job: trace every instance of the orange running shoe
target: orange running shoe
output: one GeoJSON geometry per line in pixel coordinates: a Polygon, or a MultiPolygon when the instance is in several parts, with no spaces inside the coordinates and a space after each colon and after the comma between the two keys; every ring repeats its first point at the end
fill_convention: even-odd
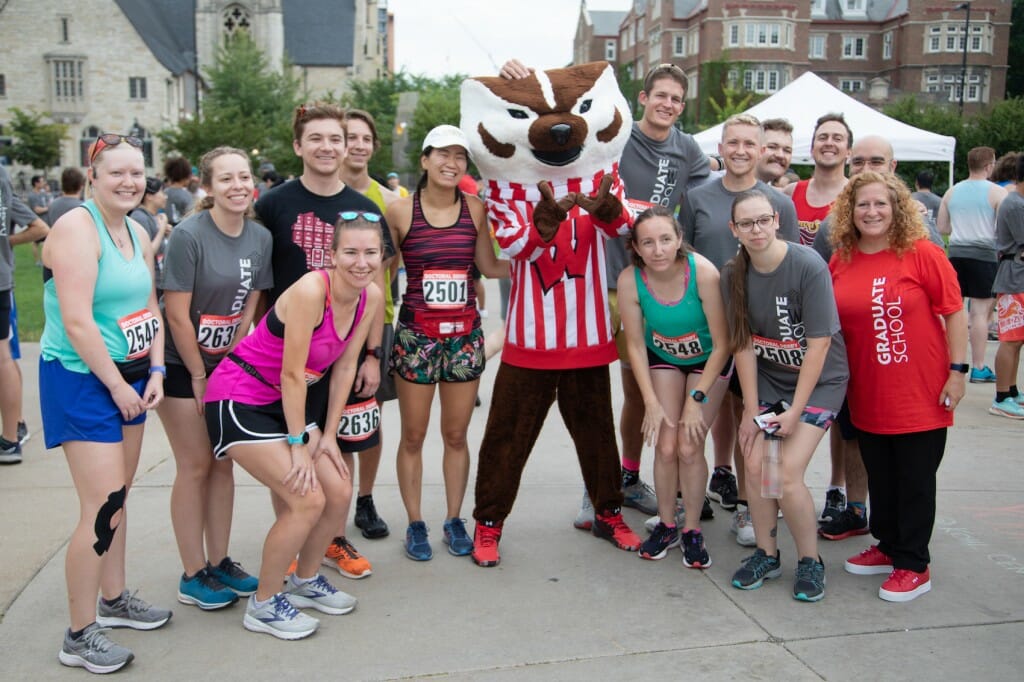
{"type": "Polygon", "coordinates": [[[331,545],[327,549],[321,564],[337,569],[343,576],[353,579],[361,579],[372,575],[372,568],[370,562],[358,552],[346,537],[340,536],[335,538],[331,545]]]}

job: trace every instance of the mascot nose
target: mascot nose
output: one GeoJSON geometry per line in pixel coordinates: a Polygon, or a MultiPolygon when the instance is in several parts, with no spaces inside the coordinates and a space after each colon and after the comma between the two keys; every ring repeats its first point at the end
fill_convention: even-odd
{"type": "Polygon", "coordinates": [[[551,126],[550,130],[550,134],[557,144],[561,146],[566,144],[572,132],[572,128],[569,124],[561,123],[551,126]]]}

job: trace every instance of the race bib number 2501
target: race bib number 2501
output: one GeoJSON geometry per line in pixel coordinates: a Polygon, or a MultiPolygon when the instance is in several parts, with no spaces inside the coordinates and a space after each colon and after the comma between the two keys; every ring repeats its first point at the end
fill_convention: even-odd
{"type": "Polygon", "coordinates": [[[463,309],[468,303],[469,276],[465,271],[447,270],[426,270],[423,275],[422,285],[424,301],[428,308],[442,310],[463,309]]]}

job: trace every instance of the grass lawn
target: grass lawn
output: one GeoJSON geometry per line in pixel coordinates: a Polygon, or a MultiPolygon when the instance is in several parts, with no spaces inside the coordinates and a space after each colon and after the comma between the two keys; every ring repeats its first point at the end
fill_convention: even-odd
{"type": "Polygon", "coordinates": [[[42,300],[43,296],[42,269],[36,266],[30,243],[14,247],[16,264],[15,277],[15,298],[17,306],[19,335],[19,340],[23,342],[38,342],[43,329],[44,317],[42,300]]]}

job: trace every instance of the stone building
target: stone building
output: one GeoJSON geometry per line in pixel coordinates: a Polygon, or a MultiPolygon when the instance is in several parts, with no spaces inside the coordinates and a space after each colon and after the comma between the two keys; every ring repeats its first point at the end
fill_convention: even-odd
{"type": "Polygon", "coordinates": [[[277,70],[286,57],[304,89],[315,95],[330,90],[340,95],[351,79],[374,79],[387,71],[387,3],[374,0],[79,0],[0,0],[0,147],[7,141],[11,107],[48,113],[52,120],[67,124],[69,132],[61,151],[61,166],[86,165],[88,146],[100,131],[130,132],[144,138],[147,166],[160,166],[162,158],[154,133],[196,113],[201,104],[204,85],[202,74],[214,63],[217,49],[227,37],[239,31],[248,31],[277,70]]]}

